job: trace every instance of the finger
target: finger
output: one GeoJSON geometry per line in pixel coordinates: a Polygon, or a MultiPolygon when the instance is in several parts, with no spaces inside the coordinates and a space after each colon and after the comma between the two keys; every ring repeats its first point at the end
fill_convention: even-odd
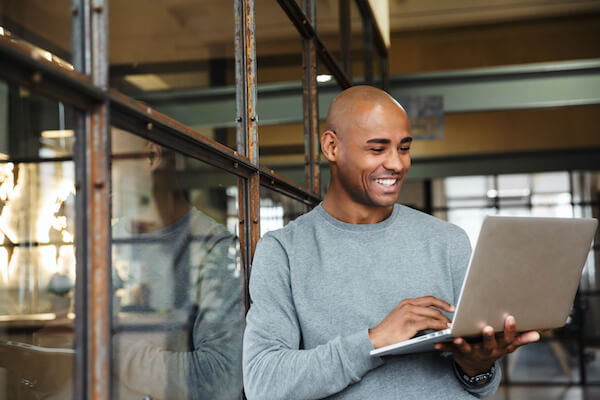
{"type": "Polygon", "coordinates": [[[415,315],[419,315],[420,316],[439,320],[445,323],[452,322],[449,318],[438,310],[431,308],[410,304],[406,306],[408,311],[409,311],[415,315]]]}
{"type": "Polygon", "coordinates": [[[409,303],[425,307],[429,307],[433,306],[448,312],[454,312],[456,308],[445,301],[437,298],[433,296],[418,297],[420,298],[408,299],[409,303]]]}
{"type": "Polygon", "coordinates": [[[454,352],[458,350],[456,346],[453,343],[449,342],[450,343],[446,342],[442,343],[436,343],[434,346],[435,349],[444,352],[454,352]]]}
{"type": "Polygon", "coordinates": [[[473,350],[471,346],[467,341],[460,337],[453,339],[454,346],[455,345],[460,353],[469,353],[473,350]]]}
{"type": "Polygon", "coordinates": [[[504,341],[507,345],[511,344],[515,339],[516,335],[516,323],[515,319],[512,315],[508,315],[505,320],[504,341]]]}
{"type": "Polygon", "coordinates": [[[412,323],[413,327],[415,333],[422,330],[428,329],[439,330],[443,330],[449,328],[448,323],[439,320],[428,318],[416,316],[412,323]]]}
{"type": "Polygon", "coordinates": [[[513,342],[515,346],[515,348],[523,345],[538,341],[540,338],[540,334],[536,331],[530,331],[522,334],[517,337],[513,342]]]}
{"type": "Polygon", "coordinates": [[[485,326],[482,331],[483,339],[483,346],[482,348],[485,353],[489,354],[493,352],[497,347],[497,344],[496,339],[494,333],[494,329],[490,326],[485,326]]]}

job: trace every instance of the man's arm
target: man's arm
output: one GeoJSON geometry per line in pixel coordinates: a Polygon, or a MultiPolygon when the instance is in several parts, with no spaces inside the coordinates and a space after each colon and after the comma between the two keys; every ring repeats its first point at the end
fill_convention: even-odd
{"type": "Polygon", "coordinates": [[[383,363],[381,359],[369,357],[369,352],[373,347],[368,334],[368,327],[343,337],[337,337],[315,348],[309,349],[301,349],[301,332],[292,296],[288,257],[280,242],[268,233],[259,243],[254,257],[250,288],[253,303],[247,316],[247,322],[244,338],[244,352],[243,356],[244,382],[247,398],[267,400],[274,399],[314,399],[326,397],[342,390],[351,384],[359,381],[367,372],[383,363]]]}
{"type": "Polygon", "coordinates": [[[241,348],[243,315],[241,278],[238,266],[236,240],[233,236],[221,236],[217,243],[208,245],[208,251],[196,251],[202,255],[200,261],[194,256],[195,246],[206,248],[205,243],[190,243],[190,260],[202,264],[196,281],[192,284],[196,297],[197,311],[191,335],[194,348],[190,351],[170,351],[144,340],[130,340],[120,346],[119,363],[119,379],[129,388],[141,393],[149,394],[154,398],[225,399],[237,399],[241,394],[242,385],[241,376],[241,348]]]}

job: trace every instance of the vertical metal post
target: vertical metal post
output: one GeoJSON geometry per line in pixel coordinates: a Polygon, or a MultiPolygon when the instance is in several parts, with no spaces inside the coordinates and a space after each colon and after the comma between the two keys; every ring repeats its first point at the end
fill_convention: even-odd
{"type": "MultiPolygon", "coordinates": [[[[303,38],[303,97],[305,156],[306,174],[306,186],[309,191],[319,196],[320,191],[319,156],[319,144],[318,123],[317,84],[316,80],[317,70],[317,62],[316,47],[313,39],[309,39],[303,38]]],[[[303,10],[314,30],[316,30],[316,6],[314,0],[303,0],[303,10]]]]}
{"type": "Polygon", "coordinates": [[[428,214],[433,215],[433,186],[432,179],[423,179],[423,194],[424,200],[423,205],[423,209],[422,211],[428,214]]]}
{"type": "MultiPolygon", "coordinates": [[[[87,269],[88,251],[87,247],[88,239],[87,198],[87,166],[86,148],[87,116],[78,112],[73,150],[75,168],[76,210],[75,216],[76,220],[75,237],[76,262],[75,303],[75,358],[73,372],[73,392],[76,399],[87,399],[88,367],[88,301],[87,284],[88,280],[87,269]]],[[[90,3],[85,0],[71,0],[72,22],[71,30],[72,56],[72,62],[75,70],[84,74],[90,74],[91,62],[90,35],[90,3]]]]}
{"type": "Polygon", "coordinates": [[[380,55],[380,65],[381,83],[381,87],[383,91],[389,92],[390,90],[389,71],[389,58],[387,53],[384,55],[380,55]]]}
{"type": "Polygon", "coordinates": [[[351,15],[350,0],[339,0],[340,45],[340,50],[342,66],[342,69],[350,81],[352,81],[352,71],[351,48],[351,15]]]}
{"type": "MultiPolygon", "coordinates": [[[[578,359],[579,369],[580,385],[587,385],[587,375],[585,357],[586,359],[585,350],[586,346],[585,333],[585,312],[587,309],[588,299],[582,292],[580,287],[579,287],[576,294],[574,302],[575,314],[575,319],[577,326],[577,337],[578,359]]],[[[569,188],[571,199],[572,214],[574,215],[575,211],[574,197],[574,186],[573,171],[569,171],[569,188]]]]}
{"type": "MultiPolygon", "coordinates": [[[[238,152],[247,156],[253,164],[259,166],[258,119],[256,108],[257,97],[256,82],[256,56],[254,0],[234,0],[235,19],[236,81],[237,130],[238,152]]],[[[243,255],[246,281],[249,277],[249,269],[256,245],[260,237],[260,177],[258,172],[251,175],[248,180],[242,180],[239,185],[240,239],[243,255]]],[[[250,303],[246,301],[246,308],[250,303]]]]}
{"type": "Polygon", "coordinates": [[[370,85],[374,85],[373,54],[373,23],[372,16],[368,15],[363,15],[362,21],[363,23],[363,46],[364,68],[364,78],[365,84],[370,85]]]}
{"type": "MultiPolygon", "coordinates": [[[[89,303],[88,311],[89,319],[88,334],[89,364],[88,398],[92,400],[110,399],[111,379],[110,367],[111,351],[111,307],[110,208],[110,176],[109,165],[110,147],[109,108],[107,100],[90,111],[87,120],[88,127],[86,141],[87,172],[86,177],[88,231],[87,236],[88,293],[89,303]]],[[[93,84],[107,91],[108,87],[108,0],[91,0],[91,44],[92,58],[91,75],[93,84]]]]}

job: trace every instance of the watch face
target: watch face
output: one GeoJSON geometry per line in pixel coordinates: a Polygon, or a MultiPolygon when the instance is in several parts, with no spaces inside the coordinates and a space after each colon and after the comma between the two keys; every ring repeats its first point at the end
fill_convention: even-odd
{"type": "Polygon", "coordinates": [[[468,375],[461,369],[459,365],[455,363],[459,377],[465,384],[470,385],[482,385],[488,383],[492,378],[495,372],[495,367],[496,366],[492,365],[489,371],[484,373],[473,376],[468,375]]]}

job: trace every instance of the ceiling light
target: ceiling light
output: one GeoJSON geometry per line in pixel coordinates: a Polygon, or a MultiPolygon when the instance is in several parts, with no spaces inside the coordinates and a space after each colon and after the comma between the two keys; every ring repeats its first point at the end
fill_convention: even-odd
{"type": "Polygon", "coordinates": [[[317,75],[317,82],[322,83],[328,82],[333,78],[332,75],[322,74],[321,75],[317,75]]]}
{"type": "Polygon", "coordinates": [[[74,135],[74,130],[43,130],[41,134],[42,137],[51,139],[62,138],[73,137],[74,135]]]}

